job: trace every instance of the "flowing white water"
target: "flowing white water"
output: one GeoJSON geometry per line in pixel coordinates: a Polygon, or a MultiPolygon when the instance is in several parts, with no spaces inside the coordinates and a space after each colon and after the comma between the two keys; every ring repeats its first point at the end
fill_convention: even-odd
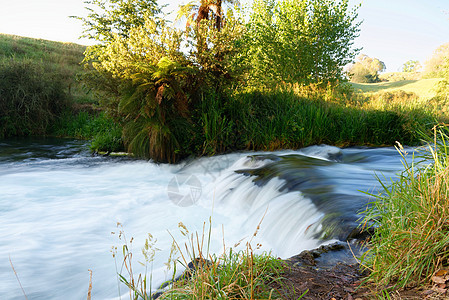
{"type": "MultiPolygon", "coordinates": [[[[378,186],[372,170],[381,171],[389,177],[401,168],[401,163],[394,149],[341,149],[325,146],[317,146],[298,151],[289,151],[261,154],[254,157],[255,153],[241,153],[200,159],[178,165],[160,165],[144,161],[91,157],[82,147],[82,143],[66,141],[57,145],[44,141],[28,145],[6,141],[0,144],[0,299],[25,299],[11,266],[12,262],[28,299],[86,299],[89,280],[89,269],[93,270],[92,299],[113,299],[126,294],[125,286],[117,284],[116,267],[120,268],[120,261],[114,262],[111,251],[113,245],[121,247],[120,240],[110,232],[118,232],[117,222],[121,223],[128,239],[134,237],[135,270],[143,272],[136,260],[143,260],[139,253],[149,232],[157,239],[157,251],[153,269],[153,283],[158,284],[170,278],[163,263],[167,260],[172,242],[169,231],[183,244],[183,237],[179,234],[178,223],[183,222],[191,232],[201,232],[204,223],[212,216],[211,251],[223,252],[223,238],[229,247],[243,238],[251,238],[262,218],[261,228],[252,244],[262,244],[261,250],[272,251],[276,255],[285,258],[327,242],[319,238],[326,232],[321,221],[330,213],[341,212],[335,222],[354,222],[356,211],[365,205],[367,198],[356,190],[368,190],[378,186]],[[253,174],[255,170],[266,174],[253,174]]],[[[329,239],[338,238],[338,234],[328,235],[329,239]]]]}

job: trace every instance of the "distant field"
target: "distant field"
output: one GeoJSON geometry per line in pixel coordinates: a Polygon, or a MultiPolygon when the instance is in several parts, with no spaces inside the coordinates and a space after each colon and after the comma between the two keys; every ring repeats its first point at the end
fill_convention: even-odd
{"type": "Polygon", "coordinates": [[[435,88],[436,84],[442,79],[436,78],[430,78],[432,79],[410,80],[406,80],[394,82],[386,82],[370,84],[350,83],[357,90],[366,93],[385,92],[389,92],[393,91],[402,90],[406,92],[412,92],[423,98],[431,98],[436,95],[435,88]]]}

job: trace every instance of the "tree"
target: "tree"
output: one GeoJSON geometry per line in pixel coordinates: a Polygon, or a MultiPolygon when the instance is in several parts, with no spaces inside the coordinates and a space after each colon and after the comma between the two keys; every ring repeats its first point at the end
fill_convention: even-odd
{"type": "Polygon", "coordinates": [[[123,125],[123,139],[129,151],[136,155],[164,162],[173,162],[190,153],[193,137],[191,116],[196,110],[204,92],[209,89],[220,92],[234,80],[234,69],[237,69],[232,58],[237,50],[235,41],[239,38],[242,27],[229,9],[226,18],[220,14],[221,25],[217,28],[216,18],[203,18],[198,25],[183,31],[174,27],[168,22],[158,17],[160,7],[149,5],[144,12],[139,11],[145,1],[133,0],[119,2],[115,0],[94,1],[103,8],[111,7],[112,11],[108,11],[103,15],[93,14],[85,20],[86,32],[90,32],[92,37],[100,37],[102,44],[90,46],[86,52],[85,62],[93,69],[93,81],[97,89],[109,89],[115,86],[114,94],[109,106],[123,125]],[[123,2],[130,4],[129,10],[124,9],[123,2]],[[180,43],[187,42],[183,49],[180,43]],[[137,14],[133,19],[131,14],[137,14]]]}
{"type": "Polygon", "coordinates": [[[410,60],[403,64],[402,72],[407,72],[409,73],[414,72],[418,72],[421,68],[421,64],[416,60],[410,60]]]}
{"type": "Polygon", "coordinates": [[[237,4],[237,0],[197,0],[180,7],[177,18],[179,21],[183,16],[187,18],[185,35],[188,45],[189,55],[189,60],[200,67],[203,80],[207,81],[210,86],[214,86],[218,89],[223,86],[226,86],[229,81],[236,81],[239,76],[235,71],[240,69],[234,62],[239,51],[238,42],[239,41],[244,29],[242,21],[235,17],[232,9],[228,8],[225,12],[222,5],[227,4],[237,4]]]}
{"type": "Polygon", "coordinates": [[[181,6],[177,18],[178,20],[183,17],[187,17],[187,27],[195,22],[198,27],[202,20],[206,20],[215,19],[214,27],[219,31],[221,30],[223,19],[223,4],[227,3],[231,4],[235,4],[239,1],[235,0],[197,0],[181,6]]]}
{"type": "Polygon", "coordinates": [[[131,29],[144,25],[147,17],[154,17],[158,15],[162,12],[161,7],[159,7],[156,0],[84,0],[86,8],[89,12],[87,17],[73,17],[82,21],[84,29],[82,37],[86,37],[103,43],[113,40],[116,34],[122,37],[127,37],[131,29]]]}
{"type": "Polygon", "coordinates": [[[443,78],[437,85],[437,89],[436,87],[438,97],[444,105],[444,108],[442,108],[442,111],[448,111],[449,97],[449,57],[447,57],[444,61],[441,67],[441,77],[443,78]]]}
{"type": "Polygon", "coordinates": [[[436,49],[431,57],[425,62],[425,66],[424,70],[425,76],[430,77],[443,77],[444,67],[445,62],[449,57],[449,43],[447,43],[440,46],[436,49]]]}
{"type": "Polygon", "coordinates": [[[197,71],[193,68],[183,66],[176,62],[171,61],[168,57],[162,57],[156,65],[141,65],[141,71],[132,75],[132,81],[119,104],[119,110],[125,117],[123,136],[129,152],[142,157],[148,157],[160,162],[176,162],[179,150],[184,143],[184,139],[189,129],[188,100],[185,87],[188,81],[189,75],[197,71]]]}
{"type": "Polygon", "coordinates": [[[268,0],[255,0],[250,13],[244,43],[248,46],[243,57],[252,70],[248,73],[250,82],[257,85],[272,86],[282,82],[304,84],[326,82],[335,82],[343,79],[343,66],[349,63],[359,50],[353,48],[353,41],[358,35],[360,23],[356,22],[358,6],[350,9],[347,0],[332,1],[328,0],[284,0],[280,1],[268,0]]]}
{"type": "Polygon", "coordinates": [[[372,83],[379,82],[380,80],[377,73],[385,71],[386,67],[383,62],[376,58],[371,58],[364,54],[360,54],[357,59],[357,62],[349,67],[348,71],[351,75],[351,81],[359,83],[372,83]]]}

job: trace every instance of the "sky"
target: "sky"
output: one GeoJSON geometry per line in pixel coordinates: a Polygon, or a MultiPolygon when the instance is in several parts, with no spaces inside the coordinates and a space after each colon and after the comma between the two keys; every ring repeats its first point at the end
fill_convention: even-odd
{"type": "MultiPolygon", "coordinates": [[[[360,35],[354,43],[357,48],[363,48],[361,53],[377,58],[384,62],[389,72],[398,71],[407,60],[418,60],[423,64],[438,46],[449,42],[449,0],[350,0],[350,5],[363,4],[359,10],[359,20],[363,20],[360,35]]],[[[92,44],[89,40],[78,39],[82,33],[82,26],[79,20],[68,18],[73,15],[82,16],[86,14],[84,0],[0,0],[0,33],[4,33],[64,42],[73,42],[85,45],[92,44]]],[[[160,0],[159,4],[169,4],[170,9],[174,10],[184,1],[170,0],[160,0]]]]}

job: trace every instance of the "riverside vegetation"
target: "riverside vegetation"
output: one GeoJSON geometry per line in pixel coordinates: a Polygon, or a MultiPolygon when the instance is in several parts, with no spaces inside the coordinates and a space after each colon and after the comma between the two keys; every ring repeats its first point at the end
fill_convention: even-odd
{"type": "Polygon", "coordinates": [[[429,296],[433,292],[443,298],[449,286],[449,282],[447,277],[449,264],[449,213],[448,209],[449,191],[449,127],[445,125],[435,127],[434,137],[427,137],[428,144],[417,161],[407,162],[405,158],[407,154],[402,145],[398,144],[398,150],[402,153],[405,170],[397,181],[384,185],[384,191],[377,195],[365,215],[363,222],[375,228],[375,233],[368,245],[369,249],[362,258],[362,266],[370,271],[366,280],[373,288],[375,293],[381,292],[386,296],[389,291],[401,288],[416,288],[424,294],[417,293],[419,297],[429,296]]]}
{"type": "Polygon", "coordinates": [[[93,139],[91,147],[95,150],[101,149],[106,151],[122,149],[119,126],[109,117],[98,108],[98,100],[87,89],[77,76],[83,72],[82,61],[84,56],[85,46],[68,43],[64,43],[0,34],[0,138],[19,136],[42,135],[63,136],[87,139],[93,139]]]}
{"type": "MultiPolygon", "coordinates": [[[[92,150],[119,151],[123,149],[138,157],[148,158],[158,162],[176,162],[188,156],[210,155],[237,150],[271,150],[302,147],[322,143],[340,146],[361,145],[386,146],[399,141],[403,144],[414,145],[421,143],[423,133],[429,133],[436,122],[447,122],[449,67],[447,62],[436,95],[431,99],[401,91],[367,94],[356,92],[346,81],[342,68],[360,52],[351,46],[358,35],[357,8],[350,8],[346,0],[337,1],[321,0],[283,1],[257,0],[246,10],[234,5],[234,1],[199,1],[182,7],[178,18],[186,23],[185,29],[179,29],[165,19],[162,10],[156,1],[131,0],[123,1],[112,0],[106,1],[85,1],[89,8],[94,8],[83,21],[86,35],[100,43],[87,47],[4,35],[0,35],[0,137],[35,135],[54,135],[92,139],[92,150]]],[[[447,155],[434,157],[438,171],[420,171],[418,177],[411,167],[396,186],[386,187],[386,195],[379,196],[365,220],[379,228],[372,242],[372,255],[367,255],[364,264],[371,271],[370,280],[384,287],[405,274],[406,281],[400,281],[399,286],[429,281],[434,270],[447,266],[447,257],[432,255],[423,265],[399,265],[396,273],[386,267],[389,261],[387,241],[402,241],[409,237],[385,236],[387,231],[396,232],[385,217],[391,213],[399,213],[394,222],[413,224],[410,210],[385,210],[390,200],[400,202],[411,197],[399,194],[395,191],[419,191],[421,204],[426,205],[424,190],[433,186],[448,186],[440,175],[447,171],[447,155]],[[401,268],[413,271],[401,274],[401,268]]],[[[444,229],[445,224],[436,212],[442,206],[438,201],[431,210],[434,221],[423,220],[423,224],[433,223],[444,229]]],[[[413,254],[403,252],[400,262],[409,262],[413,254]]],[[[431,253],[446,254],[448,249],[436,247],[431,253]]],[[[414,236],[412,230],[396,229],[414,236]]],[[[435,187],[429,194],[443,193],[435,187]]],[[[435,153],[444,148],[441,141],[435,153]]]]}

